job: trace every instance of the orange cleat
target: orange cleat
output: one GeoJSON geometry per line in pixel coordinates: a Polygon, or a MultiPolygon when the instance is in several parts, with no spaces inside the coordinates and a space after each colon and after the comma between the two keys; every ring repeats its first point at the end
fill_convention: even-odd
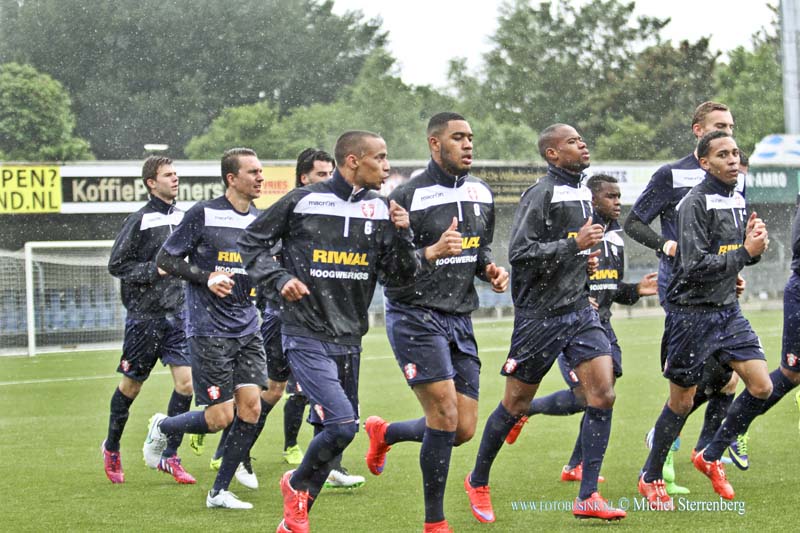
{"type": "Polygon", "coordinates": [[[577,518],[582,519],[595,518],[609,521],[614,520],[619,520],[626,517],[627,513],[623,510],[617,509],[611,506],[608,501],[602,498],[598,492],[594,492],[590,497],[583,500],[576,498],[573,507],[573,515],[577,518]]]}
{"type": "Polygon", "coordinates": [[[308,491],[298,491],[291,487],[290,480],[294,470],[290,470],[283,475],[280,482],[280,486],[284,502],[284,517],[282,521],[279,525],[277,531],[282,532],[281,527],[293,533],[309,533],[308,508],[308,502],[310,498],[308,491]]]}
{"type": "Polygon", "coordinates": [[[695,468],[708,477],[711,481],[714,491],[723,498],[731,501],[735,495],[733,487],[728,482],[724,468],[720,460],[709,462],[703,456],[704,450],[698,451],[693,461],[695,468]]]}
{"type": "Polygon", "coordinates": [[[380,475],[384,470],[386,459],[386,454],[392,448],[385,442],[385,434],[389,424],[379,416],[369,416],[365,422],[364,426],[369,439],[369,447],[365,458],[368,468],[373,475],[380,475]]]}
{"type": "Polygon", "coordinates": [[[495,515],[492,506],[489,486],[473,487],[470,482],[471,472],[465,479],[464,486],[470,502],[472,513],[479,522],[486,523],[491,523],[495,521],[495,515]]]}
{"type": "Polygon", "coordinates": [[[527,416],[522,416],[511,429],[505,438],[505,442],[510,445],[515,443],[523,427],[530,417],[527,416]]]}
{"type": "MultiPolygon", "coordinates": [[[[570,469],[569,465],[565,465],[562,469],[560,479],[564,482],[582,481],[582,476],[583,470],[582,463],[580,463],[575,467],[570,469]]],[[[598,482],[605,482],[605,478],[602,476],[598,476],[598,482]]]]}
{"type": "Polygon", "coordinates": [[[441,521],[433,523],[425,523],[423,533],[453,533],[453,530],[449,526],[446,520],[441,521]]]}
{"type": "Polygon", "coordinates": [[[644,473],[639,477],[638,488],[638,492],[647,499],[650,510],[667,511],[674,510],[674,503],[672,499],[666,491],[665,483],[663,479],[659,479],[652,482],[644,482],[644,473]]]}

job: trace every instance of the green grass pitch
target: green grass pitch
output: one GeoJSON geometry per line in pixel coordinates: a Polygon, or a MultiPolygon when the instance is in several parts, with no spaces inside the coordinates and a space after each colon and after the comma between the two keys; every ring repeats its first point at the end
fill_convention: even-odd
{"type": "MultiPolygon", "coordinates": [[[[114,487],[103,475],[99,446],[105,435],[110,397],[119,377],[114,375],[118,352],[65,353],[27,358],[0,358],[0,523],[5,531],[247,531],[273,531],[281,517],[282,503],[277,482],[287,467],[282,461],[282,404],[269,416],[265,430],[253,451],[261,488],[254,493],[232,482],[231,489],[256,507],[251,511],[206,510],[204,497],[215,476],[207,464],[218,437],[209,436],[204,457],[194,456],[185,444],[181,450],[185,467],[199,479],[195,486],[179,486],[167,475],[145,468],[140,452],[149,416],[165,409],[171,387],[171,376],[159,366],[134,404],[121,444],[127,482],[114,487]]],[[[626,520],[616,523],[578,521],[562,508],[575,498],[578,485],[559,482],[559,471],[570,455],[580,417],[535,417],[525,428],[515,445],[503,447],[492,472],[491,485],[497,523],[479,525],[470,513],[462,483],[475,458],[484,422],[501,397],[504,383],[498,372],[506,354],[512,321],[475,322],[483,364],[480,416],[475,439],[454,450],[445,502],[447,518],[455,531],[548,531],[607,528],[622,530],[684,531],[787,530],[796,522],[798,475],[798,412],[793,393],[751,426],[751,469],[745,473],[728,466],[729,476],[744,510],[657,513],[631,510],[626,520]],[[535,502],[537,510],[520,510],[521,502],[535,502]]],[[[645,459],[644,436],[660,412],[669,388],[657,369],[662,317],[620,318],[614,322],[623,349],[625,374],[618,382],[612,435],[602,472],[608,482],[601,484],[601,494],[615,502],[627,497],[632,508],[638,472],[645,459]]],[[[422,530],[423,510],[417,443],[397,444],[389,454],[385,473],[372,478],[363,462],[367,441],[362,430],[345,454],[345,467],[368,478],[365,487],[350,492],[323,491],[310,516],[313,532],[401,532],[422,530]]],[[[397,368],[382,328],[375,328],[365,339],[361,375],[361,419],[377,413],[391,421],[421,416],[421,410],[397,368]]],[[[676,456],[677,481],[693,490],[687,501],[719,502],[708,481],[694,470],[688,459],[702,420],[702,411],[692,416],[682,434],[683,446],[676,456]]],[[[766,349],[770,370],[779,364],[781,312],[746,312],[766,349]]],[[[554,368],[540,387],[541,395],[564,387],[558,370],[554,368]]],[[[300,443],[304,448],[312,433],[307,425],[301,430],[300,443]]]]}

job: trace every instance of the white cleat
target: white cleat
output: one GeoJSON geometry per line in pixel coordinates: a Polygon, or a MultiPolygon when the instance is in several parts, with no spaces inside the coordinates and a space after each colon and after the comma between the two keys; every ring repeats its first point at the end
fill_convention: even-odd
{"type": "Polygon", "coordinates": [[[244,509],[253,509],[253,504],[239,500],[237,496],[231,492],[224,490],[220,490],[216,496],[212,497],[210,490],[207,495],[206,504],[208,508],[244,509]]]}
{"type": "Polygon", "coordinates": [[[352,489],[360,487],[365,484],[365,477],[358,475],[351,475],[343,467],[341,470],[335,469],[331,470],[327,479],[324,484],[324,488],[334,488],[352,489]]]}
{"type": "Polygon", "coordinates": [[[258,489],[259,485],[258,480],[252,468],[251,460],[247,460],[247,461],[240,463],[235,472],[235,478],[240,484],[249,489],[254,490],[258,489]]]}
{"type": "Polygon", "coordinates": [[[168,417],[161,413],[157,413],[150,418],[147,436],[142,449],[145,465],[155,470],[159,465],[162,453],[167,445],[167,438],[161,431],[159,426],[161,421],[168,417]]]}

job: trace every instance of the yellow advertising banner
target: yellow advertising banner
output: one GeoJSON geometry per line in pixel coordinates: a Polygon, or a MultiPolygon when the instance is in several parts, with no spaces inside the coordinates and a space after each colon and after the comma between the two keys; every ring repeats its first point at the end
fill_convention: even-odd
{"type": "Polygon", "coordinates": [[[295,180],[295,168],[287,166],[264,166],[263,170],[264,180],[261,189],[262,193],[260,197],[254,201],[254,205],[259,209],[265,209],[270,206],[287,193],[294,188],[295,180]]]}
{"type": "Polygon", "coordinates": [[[61,168],[57,166],[0,166],[0,214],[56,213],[60,211],[62,200],[61,168]]]}

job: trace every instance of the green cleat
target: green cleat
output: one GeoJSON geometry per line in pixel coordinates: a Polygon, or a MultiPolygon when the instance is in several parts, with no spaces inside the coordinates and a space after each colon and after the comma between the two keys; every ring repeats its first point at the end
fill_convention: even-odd
{"type": "MultiPolygon", "coordinates": [[[[796,393],[795,400],[799,410],[800,408],[800,388],[796,393]]],[[[798,428],[800,431],[800,420],[798,423],[798,428]]]]}
{"type": "Polygon", "coordinates": [[[749,436],[747,431],[744,434],[738,435],[728,448],[728,453],[734,465],[741,470],[747,470],[749,467],[749,461],[748,448],[749,436]]]}
{"type": "Polygon", "coordinates": [[[204,448],[204,444],[205,434],[190,434],[189,445],[195,455],[200,456],[203,454],[204,448]]]}
{"type": "Polygon", "coordinates": [[[291,465],[298,465],[303,461],[304,453],[298,445],[287,447],[283,453],[283,460],[287,463],[291,465]]]}
{"type": "Polygon", "coordinates": [[[216,471],[220,469],[222,461],[222,457],[218,457],[220,458],[212,458],[210,462],[210,469],[216,471]]]}
{"type": "Polygon", "coordinates": [[[676,484],[675,481],[674,456],[674,447],[668,453],[665,460],[662,471],[662,475],[665,483],[665,488],[668,495],[672,496],[676,495],[689,494],[690,490],[687,488],[676,484]]]}

